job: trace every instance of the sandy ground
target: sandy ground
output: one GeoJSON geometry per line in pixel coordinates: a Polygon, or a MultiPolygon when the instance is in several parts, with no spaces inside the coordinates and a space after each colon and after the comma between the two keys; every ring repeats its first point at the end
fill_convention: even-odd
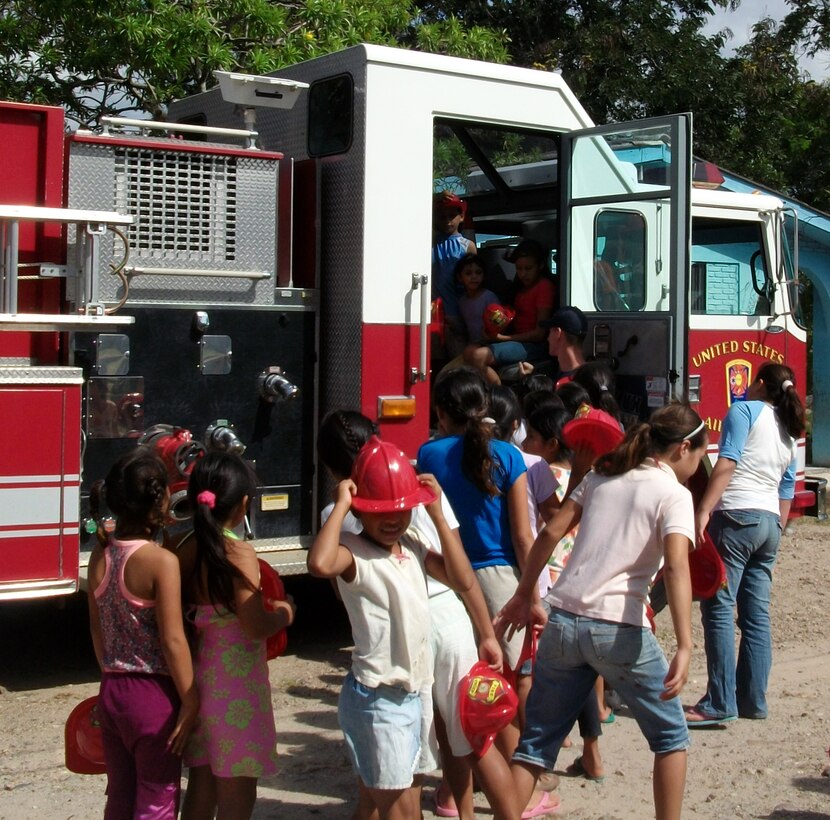
{"type": "MultiPolygon", "coordinates": [[[[706,818],[830,818],[830,778],[822,774],[830,741],[830,639],[827,614],[830,607],[830,524],[804,519],[794,524],[784,539],[774,585],[773,608],[775,660],[770,690],[771,717],[765,721],[739,721],[721,729],[694,732],[685,802],[685,815],[706,818]]],[[[63,724],[73,705],[97,691],[97,674],[88,638],[83,599],[72,599],[60,607],[47,603],[0,607],[0,819],[100,817],[103,808],[105,777],[73,775],[63,767],[63,724]]],[[[302,613],[292,631],[288,654],[270,665],[283,771],[261,782],[254,818],[349,818],[353,796],[353,776],[344,756],[336,715],[337,693],[348,662],[349,634],[344,617],[326,584],[295,578],[289,583],[302,613]]],[[[607,727],[601,743],[608,777],[602,785],[562,776],[563,815],[575,818],[645,818],[651,815],[651,756],[632,718],[622,709],[615,723],[607,727]]],[[[694,659],[684,701],[693,703],[705,688],[705,662],[696,606],[694,659]]],[[[672,635],[667,611],[658,616],[658,633],[669,649],[672,635]]],[[[424,798],[424,817],[431,817],[433,777],[429,777],[424,798]]],[[[578,737],[574,748],[561,752],[559,772],[578,754],[578,737]]],[[[481,800],[480,817],[492,816],[481,800]]]]}

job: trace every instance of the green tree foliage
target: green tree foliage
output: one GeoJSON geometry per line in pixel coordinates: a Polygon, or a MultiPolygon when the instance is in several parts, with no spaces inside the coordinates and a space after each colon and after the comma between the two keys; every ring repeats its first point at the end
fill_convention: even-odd
{"type": "Polygon", "coordinates": [[[0,8],[0,94],[4,98],[63,105],[71,117],[84,125],[91,124],[102,114],[144,111],[161,118],[169,100],[206,89],[213,84],[212,71],[218,69],[265,73],[296,62],[362,42],[395,44],[404,34],[412,44],[427,49],[494,60],[505,60],[500,34],[477,29],[468,32],[451,17],[417,31],[417,11],[409,0],[108,0],[8,0],[0,8]]]}

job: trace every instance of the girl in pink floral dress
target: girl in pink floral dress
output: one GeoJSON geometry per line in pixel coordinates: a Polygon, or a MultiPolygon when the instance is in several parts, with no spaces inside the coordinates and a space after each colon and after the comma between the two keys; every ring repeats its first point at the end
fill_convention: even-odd
{"type": "Polygon", "coordinates": [[[292,601],[267,601],[270,610],[266,610],[260,587],[259,568],[255,550],[231,531],[242,522],[256,483],[249,468],[240,458],[226,453],[211,453],[198,461],[191,476],[188,493],[194,512],[195,537],[181,547],[193,552],[191,574],[184,579],[185,598],[193,605],[191,616],[196,635],[195,672],[201,695],[199,718],[185,754],[185,762],[190,768],[182,818],[187,819],[219,817],[249,818],[254,808],[258,778],[276,773],[276,737],[266,656],[266,637],[291,624],[295,612],[292,601]]]}

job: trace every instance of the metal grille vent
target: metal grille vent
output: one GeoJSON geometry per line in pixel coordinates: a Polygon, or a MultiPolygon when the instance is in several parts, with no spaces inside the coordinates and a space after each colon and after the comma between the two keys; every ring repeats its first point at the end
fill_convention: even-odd
{"type": "Polygon", "coordinates": [[[116,209],[134,216],[136,221],[130,232],[130,249],[143,257],[162,257],[168,264],[173,260],[208,262],[232,261],[236,260],[237,208],[237,161],[235,157],[187,152],[162,152],[132,147],[120,147],[115,150],[116,209]]]}

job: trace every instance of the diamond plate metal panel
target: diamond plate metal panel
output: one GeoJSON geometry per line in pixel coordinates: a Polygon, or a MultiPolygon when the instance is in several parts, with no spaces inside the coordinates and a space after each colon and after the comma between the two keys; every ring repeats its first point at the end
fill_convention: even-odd
{"type": "MultiPolygon", "coordinates": [[[[133,215],[137,223],[127,231],[130,247],[129,269],[149,269],[130,276],[130,302],[155,303],[208,302],[216,304],[271,305],[274,301],[276,257],[276,215],[278,167],[274,159],[170,150],[148,141],[146,146],[134,146],[134,139],[120,145],[116,139],[104,144],[72,143],[69,176],[69,207],[105,208],[133,215]],[[181,275],[188,270],[216,272],[212,275],[181,275]],[[268,278],[245,277],[248,271],[268,278]]],[[[115,303],[124,296],[120,278],[106,274],[108,265],[118,263],[124,254],[121,241],[110,233],[102,244],[100,294],[104,302],[115,303]]]]}
{"type": "MultiPolygon", "coordinates": [[[[321,415],[337,407],[359,408],[361,383],[363,272],[364,179],[366,80],[366,51],[361,45],[293,66],[280,69],[273,75],[310,83],[348,73],[354,80],[354,113],[352,145],[347,153],[323,158],[321,162],[321,182],[322,196],[320,408],[321,415]]],[[[257,127],[262,149],[282,152],[298,160],[307,158],[308,93],[304,93],[291,110],[257,109],[257,127]]],[[[203,114],[208,125],[239,128],[244,125],[234,106],[224,102],[216,89],[172,104],[169,119],[176,121],[203,114]]],[[[391,241],[392,237],[378,237],[377,241],[391,241]]]]}

